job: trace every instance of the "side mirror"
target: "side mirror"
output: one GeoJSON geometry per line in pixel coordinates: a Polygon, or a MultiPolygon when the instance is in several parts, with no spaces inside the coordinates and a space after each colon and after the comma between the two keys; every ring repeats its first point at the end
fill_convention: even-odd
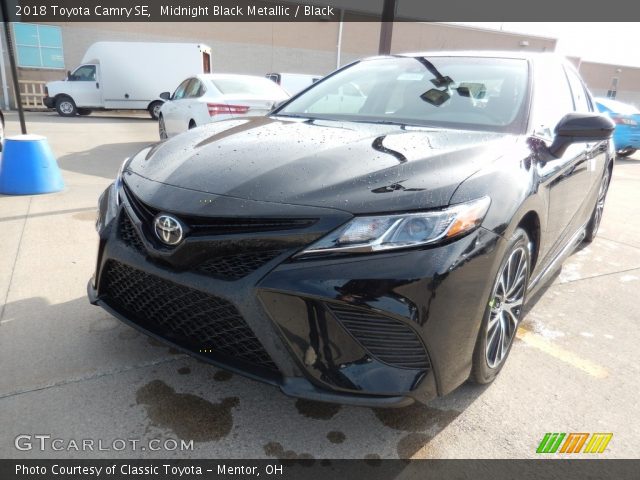
{"type": "Polygon", "coordinates": [[[158,96],[162,99],[166,101],[171,99],[171,93],[169,92],[163,92],[158,96]]]}
{"type": "Polygon", "coordinates": [[[549,149],[550,153],[559,159],[571,144],[581,142],[592,142],[606,140],[610,138],[615,128],[615,124],[609,117],[596,113],[570,113],[561,119],[555,129],[555,138],[549,149]]]}

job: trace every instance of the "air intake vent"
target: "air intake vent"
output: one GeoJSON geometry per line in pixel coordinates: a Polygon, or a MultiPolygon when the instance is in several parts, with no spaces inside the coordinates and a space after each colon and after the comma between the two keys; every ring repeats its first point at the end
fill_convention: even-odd
{"type": "Polygon", "coordinates": [[[140,326],[195,353],[206,354],[210,351],[212,357],[224,357],[229,364],[238,362],[253,365],[276,372],[277,368],[235,306],[227,300],[174,283],[115,261],[111,260],[106,264],[101,283],[100,290],[106,303],[112,308],[140,326]]]}
{"type": "Polygon", "coordinates": [[[425,347],[415,332],[410,327],[399,321],[369,310],[334,304],[327,304],[329,309],[344,327],[372,356],[383,362],[393,366],[415,369],[430,369],[430,362],[425,347]]]}

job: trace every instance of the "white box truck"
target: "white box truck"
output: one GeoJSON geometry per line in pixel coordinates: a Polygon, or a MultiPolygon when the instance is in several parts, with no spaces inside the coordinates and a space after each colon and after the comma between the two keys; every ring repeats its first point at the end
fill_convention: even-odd
{"type": "Polygon", "coordinates": [[[211,73],[211,48],[203,44],[185,43],[115,42],[97,42],[90,46],[84,56],[80,65],[67,75],[65,80],[46,83],[46,95],[43,102],[46,107],[56,109],[60,116],[88,115],[93,110],[121,110],[126,109],[147,110],[155,120],[163,102],[159,97],[160,93],[174,90],[185,78],[200,73],[211,73]]]}

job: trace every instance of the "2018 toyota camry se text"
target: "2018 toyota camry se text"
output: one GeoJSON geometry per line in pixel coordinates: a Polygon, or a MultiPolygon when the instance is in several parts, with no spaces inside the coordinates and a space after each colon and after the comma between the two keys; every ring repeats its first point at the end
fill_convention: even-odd
{"type": "Polygon", "coordinates": [[[612,121],[598,113],[590,94],[571,65],[551,54],[441,52],[378,57],[355,62],[325,78],[264,117],[231,119],[203,126],[142,150],[124,163],[116,180],[101,196],[97,224],[100,239],[96,271],[88,286],[90,300],[136,328],[214,364],[278,386],[285,394],[309,399],[370,406],[402,406],[446,394],[468,379],[488,384],[504,366],[527,300],[581,241],[592,241],[598,229],[613,166],[612,121]]]}

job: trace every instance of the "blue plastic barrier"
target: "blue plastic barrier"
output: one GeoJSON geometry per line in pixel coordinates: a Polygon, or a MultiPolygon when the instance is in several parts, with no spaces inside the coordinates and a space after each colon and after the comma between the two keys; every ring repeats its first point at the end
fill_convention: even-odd
{"type": "Polygon", "coordinates": [[[63,178],[52,151],[45,136],[31,135],[20,135],[6,138],[0,163],[0,193],[12,195],[27,195],[57,192],[64,188],[63,178]]]}

